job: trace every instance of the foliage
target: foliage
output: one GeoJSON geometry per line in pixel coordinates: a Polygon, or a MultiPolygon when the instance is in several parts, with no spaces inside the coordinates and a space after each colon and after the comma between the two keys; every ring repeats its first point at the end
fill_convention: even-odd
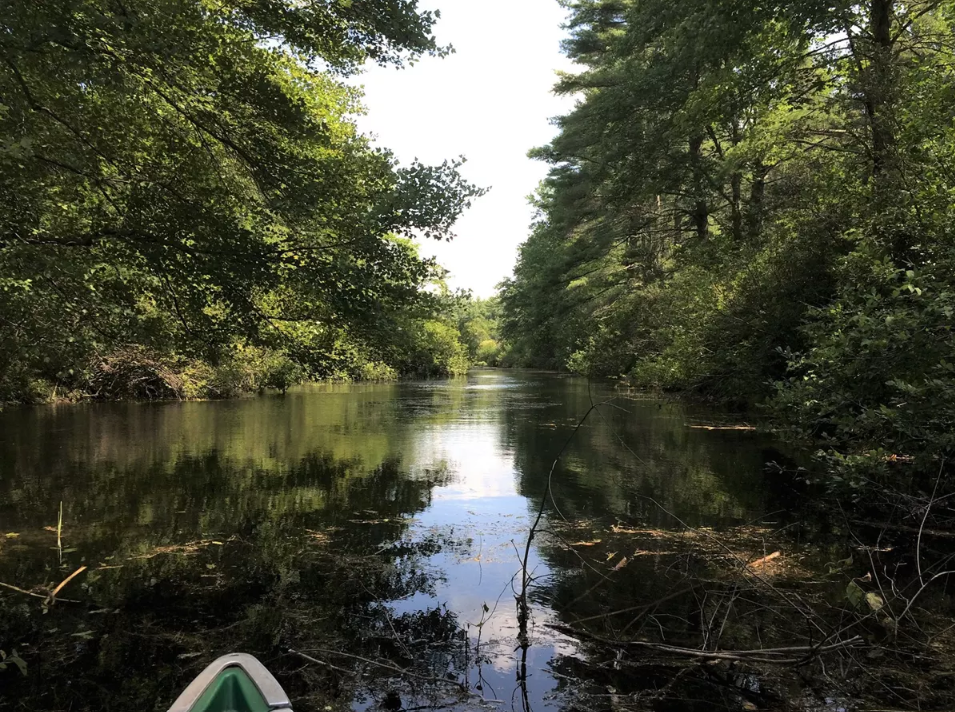
{"type": "Polygon", "coordinates": [[[2,650],[0,650],[0,672],[7,670],[11,665],[15,666],[24,677],[27,676],[27,663],[18,655],[16,650],[14,650],[9,654],[2,650]]]}
{"type": "Polygon", "coordinates": [[[96,389],[86,366],[138,349],[171,368],[179,359],[200,361],[219,371],[222,361],[236,366],[236,344],[270,350],[293,360],[252,385],[247,374],[223,374],[222,392],[267,382],[282,389],[302,373],[321,375],[341,369],[336,360],[343,350],[364,350],[389,338],[435,274],[435,267],[397,234],[447,238],[456,216],[481,192],[459,176],[460,161],[403,167],[357,132],[351,117],[360,110],[359,95],[336,75],[354,72],[367,59],[399,65],[425,54],[443,54],[430,31],[437,16],[418,10],[415,0],[350,3],[236,2],[67,0],[36,7],[29,3],[6,3],[0,13],[4,36],[0,51],[0,368],[0,398],[32,401],[37,380],[62,391],[96,389]]]}
{"type": "Polygon", "coordinates": [[[500,301],[495,297],[487,299],[476,299],[468,292],[459,292],[450,298],[450,309],[454,315],[463,342],[467,347],[469,359],[478,365],[493,366],[502,366],[506,356],[506,346],[502,341],[500,330],[501,308],[500,301]]]}
{"type": "Polygon", "coordinates": [[[465,345],[461,343],[458,331],[450,324],[435,319],[422,322],[414,322],[406,333],[410,341],[407,359],[401,364],[401,371],[423,377],[431,377],[443,375],[462,375],[467,372],[469,365],[468,355],[465,345]]]}
{"type": "Polygon", "coordinates": [[[914,473],[934,473],[952,455],[951,426],[954,422],[951,294],[955,292],[951,239],[954,141],[949,104],[955,77],[948,58],[955,44],[955,2],[795,2],[619,0],[572,0],[565,49],[583,70],[561,78],[558,91],[578,96],[577,108],[557,121],[561,132],[551,144],[533,153],[553,167],[534,200],[539,213],[511,280],[502,285],[503,331],[520,363],[625,378],[642,385],[691,391],[726,402],[767,402],[793,433],[826,438],[821,450],[837,482],[863,483],[870,476],[896,476],[905,488],[914,473]]]}
{"type": "Polygon", "coordinates": [[[359,374],[359,379],[365,381],[391,381],[398,379],[398,374],[393,368],[382,362],[365,362],[361,367],[359,374]]]}

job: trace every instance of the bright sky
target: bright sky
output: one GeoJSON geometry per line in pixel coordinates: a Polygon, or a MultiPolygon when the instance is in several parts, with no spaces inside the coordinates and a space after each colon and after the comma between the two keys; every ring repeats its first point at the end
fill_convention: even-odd
{"type": "Polygon", "coordinates": [[[497,284],[512,273],[518,245],[526,239],[533,212],[526,200],[546,174],[547,165],[527,158],[527,150],[548,143],[556,132],[548,119],[567,112],[574,101],[552,95],[556,69],[570,70],[573,66],[559,51],[564,13],[555,0],[422,0],[421,9],[442,11],[435,31],[440,45],[452,44],[457,52],[444,59],[428,58],[407,69],[373,67],[357,80],[365,86],[368,115],[359,118],[360,129],[376,136],[380,145],[391,149],[404,164],[416,158],[430,164],[464,155],[468,160],[462,171],[471,182],[492,189],[461,218],[455,229],[456,239],[450,244],[421,239],[421,254],[434,257],[451,272],[450,286],[470,289],[481,298],[493,295],[497,284]]]}

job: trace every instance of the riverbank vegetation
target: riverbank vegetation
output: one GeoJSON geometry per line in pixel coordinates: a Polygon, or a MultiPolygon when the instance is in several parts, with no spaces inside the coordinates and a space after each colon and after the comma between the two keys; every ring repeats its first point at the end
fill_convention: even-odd
{"type": "MultiPolygon", "coordinates": [[[[512,279],[503,285],[504,332],[517,363],[627,379],[632,384],[693,393],[725,403],[765,405],[793,435],[820,443],[831,483],[855,496],[891,490],[926,495],[952,453],[955,416],[955,343],[952,338],[955,253],[951,236],[954,134],[952,112],[955,3],[874,1],[859,3],[575,0],[566,4],[570,12],[566,50],[581,71],[561,77],[557,90],[580,98],[575,110],[558,120],[560,131],[552,143],[534,152],[553,167],[536,196],[538,216],[512,279]]],[[[915,505],[904,516],[919,516],[924,510],[915,505]]]]}
{"type": "Polygon", "coordinates": [[[508,347],[501,335],[501,307],[499,299],[495,297],[487,299],[474,298],[469,292],[459,292],[455,295],[453,312],[456,318],[457,327],[467,348],[470,362],[477,366],[488,366],[495,367],[508,365],[508,347]]]}
{"type": "Polygon", "coordinates": [[[355,129],[361,94],[343,81],[368,61],[401,65],[422,56],[446,54],[431,32],[437,16],[406,0],[383,3],[170,2],[79,0],[54,4],[11,3],[3,8],[0,57],[0,402],[32,402],[85,395],[112,398],[222,397],[263,387],[285,388],[301,379],[424,376],[460,373],[467,365],[456,318],[435,295],[442,273],[432,260],[420,258],[411,238],[451,239],[454,220],[482,192],[459,174],[460,162],[402,165],[355,129]]]}

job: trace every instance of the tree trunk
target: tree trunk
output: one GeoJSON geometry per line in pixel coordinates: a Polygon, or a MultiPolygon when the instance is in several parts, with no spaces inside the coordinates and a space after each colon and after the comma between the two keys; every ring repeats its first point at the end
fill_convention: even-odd
{"type": "Polygon", "coordinates": [[[865,88],[866,98],[866,108],[871,126],[873,159],[872,170],[877,183],[887,171],[891,162],[891,150],[894,143],[894,137],[888,110],[892,84],[892,40],[891,36],[894,0],[871,0],[870,11],[870,28],[873,46],[869,75],[865,88]]]}
{"type": "MultiPolygon", "coordinates": [[[[730,177],[731,189],[731,198],[732,202],[731,209],[732,230],[734,241],[738,243],[742,241],[744,236],[742,205],[742,184],[743,178],[742,173],[739,167],[735,167],[730,177]]],[[[738,146],[740,140],[739,131],[739,127],[735,119],[732,124],[732,129],[731,140],[734,147],[738,146]]]]}
{"type": "Polygon", "coordinates": [[[765,182],[767,170],[761,161],[757,160],[752,169],[752,181],[750,187],[750,193],[747,211],[747,226],[749,240],[755,240],[760,234],[762,229],[765,189],[765,182]]]}
{"type": "Polygon", "coordinates": [[[702,134],[689,138],[689,156],[692,173],[692,187],[697,196],[690,214],[698,237],[702,239],[708,237],[709,219],[709,213],[707,203],[705,199],[703,185],[704,181],[702,173],[702,151],[703,139],[702,134]]]}
{"type": "Polygon", "coordinates": [[[734,171],[731,177],[732,201],[732,229],[734,241],[739,242],[743,240],[743,217],[741,207],[742,185],[742,174],[738,171],[734,171]]]}

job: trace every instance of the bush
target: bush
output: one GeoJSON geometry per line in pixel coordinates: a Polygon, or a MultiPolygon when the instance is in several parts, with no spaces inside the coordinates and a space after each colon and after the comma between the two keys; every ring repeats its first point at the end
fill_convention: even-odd
{"type": "Polygon", "coordinates": [[[272,388],[285,392],[290,387],[304,380],[305,374],[303,369],[282,352],[260,347],[236,344],[228,357],[212,369],[211,375],[205,386],[205,397],[225,398],[272,388]]]}
{"type": "Polygon", "coordinates": [[[30,405],[50,402],[55,398],[57,391],[56,385],[44,379],[32,377],[27,368],[20,367],[9,370],[0,377],[0,405],[7,403],[30,405]]]}
{"type": "Polygon", "coordinates": [[[411,332],[412,343],[409,349],[410,357],[404,362],[402,371],[407,374],[422,377],[433,377],[453,375],[461,375],[467,372],[470,365],[466,346],[461,342],[459,332],[456,328],[438,320],[429,320],[415,324],[411,332]]]}
{"type": "Polygon", "coordinates": [[[88,388],[93,397],[107,400],[130,399],[148,400],[159,399],[181,399],[184,395],[184,382],[181,374],[173,368],[157,354],[137,345],[131,345],[119,349],[101,358],[95,359],[90,369],[92,373],[88,388]]]}
{"type": "Polygon", "coordinates": [[[382,362],[376,361],[372,361],[362,364],[359,370],[359,379],[365,381],[374,381],[381,382],[397,380],[398,374],[396,370],[390,366],[382,362]]]}
{"type": "Polygon", "coordinates": [[[866,481],[884,481],[885,476],[906,477],[911,473],[936,473],[940,465],[955,453],[955,355],[951,336],[955,327],[955,255],[940,254],[922,272],[894,268],[890,261],[861,250],[847,257],[841,268],[843,288],[830,306],[812,311],[813,321],[803,329],[812,346],[801,353],[788,353],[790,373],[777,383],[772,406],[779,419],[798,436],[823,439],[823,455],[833,484],[857,489],[866,481]]]}
{"type": "Polygon", "coordinates": [[[491,339],[486,339],[478,345],[476,353],[476,359],[477,363],[489,366],[499,366],[502,353],[501,345],[498,341],[491,339]]]}

